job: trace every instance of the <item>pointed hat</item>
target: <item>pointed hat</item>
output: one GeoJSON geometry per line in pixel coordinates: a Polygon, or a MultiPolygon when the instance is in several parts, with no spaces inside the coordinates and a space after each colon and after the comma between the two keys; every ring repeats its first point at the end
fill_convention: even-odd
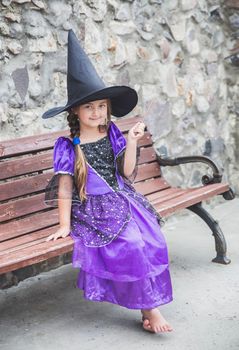
{"type": "Polygon", "coordinates": [[[67,78],[67,84],[68,100],[65,106],[51,108],[42,115],[42,119],[46,119],[52,117],[75,106],[92,101],[102,99],[108,98],[111,100],[112,110],[112,115],[116,117],[121,117],[129,113],[136,105],[138,101],[138,97],[135,90],[126,86],[116,86],[106,87],[104,83],[99,76],[89,58],[82,48],[76,36],[71,29],[68,34],[68,55],[67,78]]]}

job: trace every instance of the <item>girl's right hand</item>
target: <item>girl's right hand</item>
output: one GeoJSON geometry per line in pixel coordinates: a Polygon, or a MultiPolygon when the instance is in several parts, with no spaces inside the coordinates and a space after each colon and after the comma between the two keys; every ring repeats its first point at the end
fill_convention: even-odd
{"type": "Polygon", "coordinates": [[[71,228],[63,226],[65,227],[61,227],[53,234],[52,234],[46,238],[46,241],[54,240],[54,241],[58,239],[56,238],[62,238],[60,237],[64,238],[68,236],[70,232],[70,229],[71,228]]]}

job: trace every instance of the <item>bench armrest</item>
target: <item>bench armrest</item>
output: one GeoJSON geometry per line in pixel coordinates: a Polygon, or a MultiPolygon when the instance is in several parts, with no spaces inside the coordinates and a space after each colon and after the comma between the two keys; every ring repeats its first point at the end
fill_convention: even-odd
{"type": "MultiPolygon", "coordinates": [[[[203,185],[207,185],[215,183],[220,183],[222,180],[222,174],[219,170],[219,169],[213,160],[208,157],[204,156],[186,156],[175,158],[163,157],[156,153],[157,158],[157,162],[158,162],[160,166],[174,166],[182,164],[199,162],[207,164],[212,170],[212,176],[207,175],[203,175],[202,177],[202,181],[203,185]]],[[[229,190],[226,192],[222,194],[224,198],[224,199],[229,200],[236,198],[234,192],[230,187],[229,190]]]]}
{"type": "Polygon", "coordinates": [[[207,175],[203,175],[202,179],[202,183],[205,185],[215,183],[220,183],[222,180],[222,175],[214,161],[212,161],[209,157],[203,156],[186,156],[175,158],[173,158],[163,157],[157,154],[157,160],[160,166],[174,166],[183,164],[200,162],[205,163],[212,168],[213,173],[212,176],[207,175]]]}

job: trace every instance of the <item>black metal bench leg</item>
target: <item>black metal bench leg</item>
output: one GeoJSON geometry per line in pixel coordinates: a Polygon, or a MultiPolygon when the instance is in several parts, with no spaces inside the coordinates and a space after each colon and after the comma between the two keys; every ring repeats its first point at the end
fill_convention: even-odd
{"type": "Polygon", "coordinates": [[[221,229],[217,221],[213,219],[213,217],[202,207],[201,203],[198,203],[194,205],[187,208],[188,209],[201,217],[211,229],[215,240],[215,247],[217,254],[217,256],[211,261],[217,263],[224,264],[228,264],[232,261],[226,256],[227,247],[225,238],[221,229]]]}

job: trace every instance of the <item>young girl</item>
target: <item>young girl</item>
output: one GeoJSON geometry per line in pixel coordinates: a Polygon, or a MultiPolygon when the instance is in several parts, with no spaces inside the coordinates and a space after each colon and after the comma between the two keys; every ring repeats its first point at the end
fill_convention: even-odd
{"type": "MultiPolygon", "coordinates": [[[[72,258],[73,267],[81,268],[78,277],[77,286],[84,291],[84,297],[89,300],[114,303],[128,308],[141,310],[144,329],[154,333],[171,331],[172,327],[163,317],[157,307],[172,300],[172,292],[170,276],[168,268],[168,257],[166,244],[160,229],[160,216],[146,198],[135,190],[131,183],[136,176],[138,152],[137,142],[144,134],[145,125],[141,122],[136,123],[128,132],[127,141],[117,126],[111,119],[111,112],[123,115],[132,108],[132,101],[126,104],[122,97],[122,93],[133,93],[130,88],[112,89],[117,92],[113,97],[111,88],[100,87],[85,98],[78,98],[79,103],[68,102],[64,110],[68,110],[68,121],[70,129],[70,137],[59,137],[54,146],[54,169],[55,173],[46,190],[46,203],[58,204],[60,227],[56,232],[48,237],[47,241],[65,237],[70,235],[74,241],[74,246],[72,258]]],[[[44,113],[44,118],[58,114],[60,108],[44,113]]],[[[69,53],[70,49],[68,36],[68,71],[69,69],[69,53]]]]}

